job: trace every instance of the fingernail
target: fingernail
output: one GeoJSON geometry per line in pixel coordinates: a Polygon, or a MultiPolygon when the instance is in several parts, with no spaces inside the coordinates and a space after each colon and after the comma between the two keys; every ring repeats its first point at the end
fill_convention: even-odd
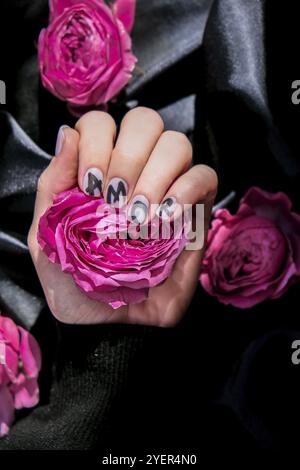
{"type": "Polygon", "coordinates": [[[175,197],[170,197],[163,201],[163,203],[158,207],[157,214],[161,219],[166,220],[170,219],[172,215],[173,215],[176,208],[177,203],[175,197]]]}
{"type": "Polygon", "coordinates": [[[88,195],[98,197],[102,195],[103,183],[103,174],[101,170],[97,168],[90,168],[85,174],[84,178],[83,179],[83,186],[84,192],[88,195]]]}
{"type": "Polygon", "coordinates": [[[130,220],[135,223],[138,224],[142,224],[146,221],[148,214],[149,206],[149,202],[147,198],[142,195],[138,195],[133,198],[133,199],[128,212],[130,220]]]}
{"type": "Polygon", "coordinates": [[[107,189],[106,196],[106,202],[116,208],[120,208],[122,207],[126,204],[127,198],[128,186],[126,182],[122,179],[117,177],[111,179],[107,189]]]}
{"type": "Polygon", "coordinates": [[[64,129],[68,128],[70,126],[64,125],[59,128],[59,129],[57,137],[55,151],[55,155],[57,155],[61,152],[65,137],[64,134],[64,129]]]}

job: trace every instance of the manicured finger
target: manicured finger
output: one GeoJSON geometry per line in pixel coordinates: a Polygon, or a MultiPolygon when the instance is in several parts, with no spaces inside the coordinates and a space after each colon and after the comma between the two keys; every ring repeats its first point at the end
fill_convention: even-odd
{"type": "Polygon", "coordinates": [[[138,107],[128,112],[122,122],[120,132],[113,152],[108,171],[105,193],[107,202],[113,206],[118,207],[122,207],[130,197],[138,179],[151,153],[163,130],[163,121],[157,112],[148,108],[138,107]]]}
{"type": "MultiPolygon", "coordinates": [[[[170,276],[164,283],[151,289],[147,301],[136,305],[132,305],[129,311],[130,315],[128,321],[134,323],[139,323],[164,327],[173,327],[180,321],[190,302],[197,286],[198,280],[204,248],[195,250],[184,250],[178,258],[170,276]]],[[[170,189],[166,196],[170,196],[175,194],[180,202],[194,204],[199,202],[204,204],[204,225],[203,229],[206,237],[209,224],[210,216],[217,190],[218,183],[216,173],[210,168],[204,165],[197,165],[191,169],[177,180],[170,189]],[[188,189],[188,183],[192,185],[188,189]]]]}
{"type": "Polygon", "coordinates": [[[136,184],[132,198],[129,204],[129,216],[132,221],[140,223],[146,222],[148,216],[152,217],[155,213],[158,204],[160,204],[165,197],[165,195],[172,183],[190,166],[192,159],[192,146],[188,139],[184,134],[173,131],[167,131],[162,134],[153,151],[136,184]]]}
{"type": "Polygon", "coordinates": [[[184,209],[184,205],[194,205],[210,198],[215,197],[217,186],[217,176],[213,169],[205,165],[195,165],[185,173],[178,178],[169,189],[165,195],[164,199],[157,212],[160,217],[165,220],[173,218],[180,214],[184,209]]]}
{"type": "MultiPolygon", "coordinates": [[[[188,244],[177,260],[169,278],[166,282],[167,288],[173,289],[174,292],[181,292],[180,300],[184,308],[178,311],[178,315],[185,311],[192,297],[197,284],[204,250],[204,245],[206,240],[212,209],[217,192],[218,180],[216,173],[213,169],[205,165],[196,165],[174,183],[173,187],[170,188],[170,194],[176,194],[177,200],[182,204],[203,204],[204,210],[204,218],[195,222],[200,223],[200,227],[193,227],[196,232],[202,231],[203,236],[201,236],[202,242],[198,247],[196,243],[188,244]],[[191,188],[187,187],[190,181],[191,188]]],[[[175,318],[173,315],[173,321],[180,321],[175,312],[175,318]]]]}
{"type": "Polygon", "coordinates": [[[103,193],[104,183],[108,168],[114,143],[116,132],[116,125],[112,117],[107,113],[99,111],[91,111],[82,116],[77,122],[75,127],[80,136],[79,145],[79,161],[78,184],[82,191],[91,196],[100,197],[103,193]]]}
{"type": "Polygon", "coordinates": [[[54,196],[77,185],[78,163],[78,144],[79,136],[76,130],[66,126],[63,126],[58,133],[56,148],[56,154],[52,159],[49,165],[44,171],[39,178],[35,209],[34,219],[38,222],[40,217],[52,203],[54,196]]]}

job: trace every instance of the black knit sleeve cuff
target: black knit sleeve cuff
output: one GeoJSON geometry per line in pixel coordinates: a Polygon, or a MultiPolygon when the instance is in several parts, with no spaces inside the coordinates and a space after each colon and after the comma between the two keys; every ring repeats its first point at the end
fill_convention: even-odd
{"type": "Polygon", "coordinates": [[[108,324],[80,325],[71,325],[56,321],[58,336],[59,355],[74,360],[78,359],[82,360],[85,356],[95,356],[95,354],[107,355],[120,350],[131,351],[140,348],[144,342],[152,336],[158,333],[159,328],[146,326],[134,325],[108,324]]]}

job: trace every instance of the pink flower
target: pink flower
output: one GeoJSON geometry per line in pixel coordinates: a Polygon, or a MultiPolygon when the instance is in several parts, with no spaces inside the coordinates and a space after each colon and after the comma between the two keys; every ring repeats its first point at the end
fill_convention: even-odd
{"type": "Polygon", "coordinates": [[[14,409],[29,408],[35,406],[39,400],[39,389],[37,379],[41,366],[41,355],[39,347],[32,335],[21,327],[17,326],[11,319],[0,315],[0,437],[6,435],[14,418],[14,409]]]}
{"type": "Polygon", "coordinates": [[[118,94],[130,79],[136,60],[131,51],[131,40],[129,33],[133,25],[135,6],[135,0],[117,0],[111,8],[102,0],[50,0],[50,19],[48,27],[41,31],[39,39],[39,63],[42,82],[45,88],[60,99],[68,102],[73,113],[78,113],[82,107],[100,106],[106,103],[118,94]]]}
{"type": "MultiPolygon", "coordinates": [[[[71,274],[77,286],[91,298],[108,303],[115,308],[127,304],[140,302],[147,297],[148,289],[161,283],[169,276],[176,258],[186,245],[185,226],[182,231],[171,238],[153,237],[135,239],[121,238],[121,234],[127,231],[128,225],[125,212],[118,213],[101,199],[87,196],[77,188],[65,192],[56,197],[53,204],[41,218],[39,223],[38,240],[42,249],[52,262],[60,263],[62,270],[71,274]]],[[[156,222],[158,230],[161,223],[156,222]]]]}
{"type": "Polygon", "coordinates": [[[232,216],[225,208],[217,211],[208,236],[208,242],[200,281],[205,290],[224,304],[231,304],[240,308],[248,308],[267,299],[274,299],[280,297],[288,288],[290,284],[300,279],[300,215],[291,212],[291,202],[285,194],[281,193],[272,194],[254,187],[249,190],[241,201],[237,214],[232,216]]]}

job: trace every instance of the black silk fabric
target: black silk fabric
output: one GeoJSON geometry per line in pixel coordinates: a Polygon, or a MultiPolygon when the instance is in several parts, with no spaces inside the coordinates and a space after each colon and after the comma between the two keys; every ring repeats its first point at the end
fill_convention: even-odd
{"type": "MultiPolygon", "coordinates": [[[[167,128],[185,132],[193,142],[195,163],[203,162],[212,166],[218,171],[220,182],[219,200],[234,189],[236,196],[231,208],[235,211],[239,199],[251,185],[272,191],[285,191],[292,200],[295,210],[300,211],[299,187],[300,179],[299,110],[291,101],[291,83],[300,78],[297,50],[300,36],[297,20],[300,11],[296,1],[279,2],[255,0],[137,0],[136,21],[132,37],[134,51],[139,61],[132,81],[109,110],[118,123],[127,110],[136,105],[151,106],[162,114],[167,128]]],[[[163,365],[168,371],[167,380],[160,382],[165,373],[158,352],[151,351],[151,332],[147,340],[148,361],[134,364],[131,374],[139,374],[139,368],[148,366],[150,371],[140,396],[131,397],[129,411],[121,413],[123,425],[114,417],[120,440],[124,439],[126,419],[132,421],[133,434],[142,447],[143,437],[156,435],[155,445],[176,442],[179,447],[239,447],[245,449],[291,447],[299,442],[300,432],[297,426],[300,416],[300,368],[291,363],[292,341],[300,338],[299,313],[299,286],[295,285],[282,299],[264,303],[246,311],[222,305],[199,289],[185,318],[174,334],[161,332],[163,365]]],[[[45,340],[41,318],[48,315],[43,294],[28,253],[26,236],[31,223],[37,179],[48,163],[54,149],[57,130],[61,124],[74,125],[75,121],[68,113],[65,105],[42,88],[39,79],[36,44],[40,29],[47,24],[48,12],[47,1],[5,0],[0,5],[0,37],[1,59],[0,79],[7,83],[7,104],[0,109],[0,309],[45,340]],[[11,30],[18,31],[18,39],[7,46],[11,30]]],[[[44,388],[50,387],[49,380],[45,380],[44,388]]],[[[117,376],[116,381],[126,380],[117,376]]]]}

